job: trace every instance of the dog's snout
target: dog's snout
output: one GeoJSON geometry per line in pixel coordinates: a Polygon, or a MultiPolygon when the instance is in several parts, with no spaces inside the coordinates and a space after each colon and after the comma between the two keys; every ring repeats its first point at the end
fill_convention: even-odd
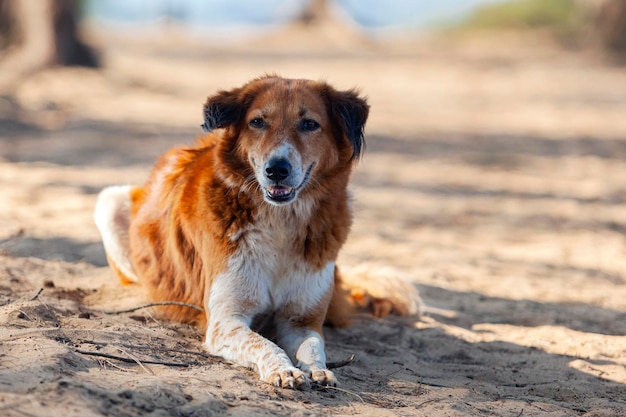
{"type": "Polygon", "coordinates": [[[283,158],[278,159],[274,159],[269,161],[265,169],[265,173],[267,178],[273,181],[280,181],[286,179],[291,173],[292,167],[289,161],[283,158]]]}

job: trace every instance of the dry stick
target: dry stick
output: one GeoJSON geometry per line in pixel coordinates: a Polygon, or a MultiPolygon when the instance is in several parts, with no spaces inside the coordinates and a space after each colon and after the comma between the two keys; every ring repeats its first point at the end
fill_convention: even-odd
{"type": "Polygon", "coordinates": [[[331,386],[324,386],[319,388],[321,390],[330,389],[346,393],[352,395],[356,397],[364,403],[368,403],[380,406],[388,406],[392,404],[390,401],[381,401],[374,398],[370,394],[359,393],[349,390],[337,387],[331,386]]]}
{"type": "Polygon", "coordinates": [[[119,335],[119,331],[105,330],[90,328],[81,329],[77,328],[42,327],[38,328],[28,329],[15,329],[5,330],[0,328],[4,332],[9,333],[8,337],[3,336],[2,342],[6,342],[26,337],[32,334],[36,334],[40,335],[44,332],[70,332],[74,333],[87,332],[96,333],[106,335],[113,335],[111,336],[119,335]]]}
{"type": "Polygon", "coordinates": [[[434,398],[436,399],[427,400],[420,403],[416,405],[415,404],[415,408],[419,408],[426,404],[440,401],[445,399],[447,398],[434,398]]]}
{"type": "Polygon", "coordinates": [[[419,382],[415,384],[420,385],[425,385],[430,387],[447,388],[451,388],[450,386],[446,385],[439,384],[426,382],[422,381],[419,381],[419,382]]]}
{"type": "MultiPolygon", "coordinates": [[[[30,321],[35,321],[27,314],[22,309],[18,309],[17,311],[30,321]]],[[[23,317],[18,317],[21,318],[23,317]]]]}
{"type": "MultiPolygon", "coordinates": [[[[73,350],[77,353],[85,355],[101,357],[109,359],[112,359],[128,363],[139,363],[135,359],[117,356],[104,353],[84,351],[79,349],[73,350]]],[[[162,365],[166,366],[177,367],[188,367],[191,365],[184,363],[173,363],[167,362],[146,360],[142,363],[149,364],[162,365]]]]}
{"type": "Polygon", "coordinates": [[[119,348],[120,352],[121,352],[125,354],[131,358],[147,373],[154,375],[154,372],[145,366],[144,365],[137,357],[124,350],[120,349],[119,348]]]}
{"type": "Polygon", "coordinates": [[[44,290],[44,288],[40,288],[36,294],[29,300],[31,301],[35,301],[44,290]]]}
{"type": "Polygon", "coordinates": [[[129,372],[129,369],[115,364],[111,361],[107,359],[101,359],[103,360],[98,360],[98,361],[103,368],[105,368],[105,366],[110,366],[123,372],[129,372]]]}
{"type": "MultiPolygon", "coordinates": [[[[211,359],[211,358],[215,359],[216,357],[208,354],[201,351],[195,351],[174,349],[154,347],[150,346],[144,346],[128,344],[121,344],[122,347],[131,348],[137,350],[147,350],[156,352],[179,353],[179,354],[194,355],[200,356],[204,358],[211,359]]],[[[80,343],[91,344],[98,346],[107,346],[110,344],[106,342],[100,342],[89,340],[80,339],[79,341],[80,343]]]]}
{"type": "Polygon", "coordinates": [[[323,390],[330,389],[346,393],[352,395],[356,397],[363,403],[365,403],[365,401],[362,396],[357,393],[356,392],[341,388],[332,386],[325,386],[321,387],[320,385],[320,390],[323,390]]]}
{"type": "Polygon", "coordinates": [[[128,309],[112,311],[103,311],[104,314],[113,315],[119,314],[130,313],[142,309],[144,309],[156,306],[179,306],[191,308],[200,311],[204,311],[203,308],[196,305],[186,303],[182,302],[168,301],[166,302],[157,302],[151,303],[128,309]]]}
{"type": "Polygon", "coordinates": [[[183,350],[163,348],[151,347],[139,346],[135,346],[127,344],[123,344],[122,346],[132,348],[143,350],[148,350],[158,352],[176,353],[190,355],[195,355],[200,356],[207,359],[211,359],[211,358],[215,359],[216,357],[200,351],[195,351],[183,350]]]}

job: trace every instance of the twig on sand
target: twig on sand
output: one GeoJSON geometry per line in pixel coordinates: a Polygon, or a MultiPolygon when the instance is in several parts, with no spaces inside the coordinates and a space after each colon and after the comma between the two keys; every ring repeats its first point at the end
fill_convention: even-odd
{"type": "Polygon", "coordinates": [[[420,380],[417,384],[421,386],[421,385],[425,385],[430,387],[445,388],[450,388],[450,386],[448,385],[444,385],[431,382],[427,382],[420,380]]]}
{"type": "Polygon", "coordinates": [[[341,388],[330,386],[325,386],[320,388],[321,390],[328,389],[334,390],[346,393],[354,396],[358,398],[361,402],[373,404],[378,406],[389,407],[394,405],[391,401],[379,400],[373,397],[372,395],[363,393],[357,393],[353,391],[341,388]]]}
{"type": "Polygon", "coordinates": [[[143,309],[149,308],[157,306],[178,306],[191,308],[200,311],[205,311],[202,307],[195,305],[182,302],[168,301],[166,302],[155,302],[123,310],[107,311],[103,311],[104,314],[113,315],[120,314],[129,313],[143,309]]]}
{"type": "Polygon", "coordinates": [[[136,356],[124,350],[120,349],[119,348],[120,352],[121,352],[128,356],[132,359],[147,373],[154,375],[154,372],[145,366],[144,365],[136,356]]]}
{"type": "Polygon", "coordinates": [[[130,370],[131,369],[127,368],[117,365],[111,361],[107,359],[103,358],[104,359],[98,359],[98,361],[103,368],[106,368],[106,366],[110,366],[111,367],[119,370],[123,372],[129,372],[130,370]]]}
{"type": "Polygon", "coordinates": [[[415,404],[415,408],[420,408],[425,405],[431,403],[441,401],[445,399],[446,398],[440,397],[442,398],[436,398],[424,401],[416,405],[415,404]]]}
{"type": "Polygon", "coordinates": [[[30,299],[30,301],[34,301],[38,299],[39,295],[44,291],[44,288],[40,288],[36,294],[30,299]]]}
{"type": "Polygon", "coordinates": [[[188,367],[191,365],[187,363],[178,363],[166,362],[158,361],[146,360],[140,362],[138,359],[132,357],[125,357],[117,356],[99,352],[93,352],[77,349],[73,350],[77,353],[90,356],[94,356],[106,358],[128,363],[138,363],[143,369],[142,363],[148,364],[161,365],[173,367],[188,367]]]}
{"type": "Polygon", "coordinates": [[[365,401],[363,397],[357,393],[356,392],[341,388],[337,387],[329,386],[320,386],[320,390],[323,390],[330,389],[346,393],[352,395],[356,397],[363,403],[365,403],[365,401]]]}
{"type": "Polygon", "coordinates": [[[326,363],[328,369],[334,369],[342,367],[347,365],[354,361],[354,360],[356,356],[355,354],[351,354],[347,359],[341,361],[333,362],[327,362],[327,365],[326,363]]]}
{"type": "Polygon", "coordinates": [[[20,313],[19,318],[25,318],[29,321],[34,321],[27,313],[20,309],[16,310],[20,313]]]}
{"type": "Polygon", "coordinates": [[[73,333],[95,333],[110,336],[108,337],[119,336],[119,331],[115,331],[103,329],[87,328],[50,327],[37,327],[39,328],[17,329],[9,329],[7,330],[0,328],[0,330],[4,330],[0,334],[2,338],[2,342],[6,342],[27,337],[34,334],[41,335],[48,332],[55,333],[59,333],[63,334],[68,332],[73,333]],[[6,337],[3,333],[9,333],[6,337]]]}
{"type": "MultiPolygon", "coordinates": [[[[127,348],[131,348],[135,350],[146,350],[154,352],[179,353],[179,354],[200,356],[207,359],[212,358],[218,358],[201,351],[186,350],[165,348],[159,347],[150,346],[146,346],[127,344],[121,344],[119,345],[127,348]]],[[[81,339],[80,338],[79,343],[91,344],[98,346],[108,346],[110,343],[97,341],[81,339]]]]}

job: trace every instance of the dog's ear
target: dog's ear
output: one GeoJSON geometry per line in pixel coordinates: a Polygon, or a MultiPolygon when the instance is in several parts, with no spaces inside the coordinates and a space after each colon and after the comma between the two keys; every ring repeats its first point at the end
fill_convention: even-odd
{"type": "Polygon", "coordinates": [[[201,126],[205,132],[210,132],[216,129],[224,127],[237,121],[242,117],[243,111],[243,106],[240,99],[241,88],[238,88],[230,91],[221,91],[214,95],[208,98],[204,106],[204,122],[201,126]]]}
{"type": "Polygon", "coordinates": [[[352,155],[351,160],[358,160],[360,157],[365,147],[363,132],[369,113],[369,106],[364,98],[359,97],[355,90],[341,91],[331,90],[329,97],[329,104],[331,117],[337,118],[343,128],[344,132],[352,147],[352,155]]]}

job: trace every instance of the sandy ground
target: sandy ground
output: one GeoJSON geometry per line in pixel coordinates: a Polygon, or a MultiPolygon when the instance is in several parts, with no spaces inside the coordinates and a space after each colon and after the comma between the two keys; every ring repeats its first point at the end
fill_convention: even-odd
{"type": "Polygon", "coordinates": [[[585,54],[560,51],[543,42],[504,44],[497,48],[487,41],[455,43],[433,40],[416,43],[337,45],[334,49],[280,48],[275,40],[253,41],[232,50],[162,39],[149,43],[100,35],[106,62],[104,70],[50,69],[28,77],[0,102],[0,416],[298,416],[323,415],[410,416],[626,416],[626,71],[585,54]],[[328,360],[340,361],[355,353],[355,361],[336,370],[341,388],[306,392],[282,390],[258,382],[253,372],[201,354],[201,335],[192,327],[159,321],[146,310],[112,316],[103,312],[142,304],[141,290],[120,287],[109,270],[91,216],[97,192],[105,185],[142,182],[156,156],[172,145],[192,142],[201,122],[201,103],[216,89],[233,87],[265,72],[327,80],[340,88],[359,87],[372,104],[367,151],[353,178],[357,220],[340,261],[348,266],[368,262],[394,266],[411,277],[426,302],[426,315],[417,323],[359,318],[351,329],[326,329],[328,360]],[[93,354],[128,358],[128,362],[93,354]]]}

